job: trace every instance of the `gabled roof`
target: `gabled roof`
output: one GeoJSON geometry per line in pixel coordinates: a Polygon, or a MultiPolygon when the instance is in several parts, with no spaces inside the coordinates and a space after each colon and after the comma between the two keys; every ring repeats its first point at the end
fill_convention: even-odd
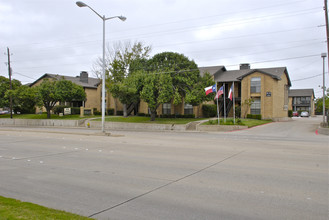
{"type": "Polygon", "coordinates": [[[97,88],[100,82],[101,82],[99,79],[95,78],[88,77],[88,82],[89,83],[80,81],[80,76],[73,77],[71,76],[67,76],[56,74],[52,74],[46,73],[38,79],[29,85],[30,87],[32,86],[40,80],[44,78],[53,78],[58,80],[63,79],[68,80],[72,82],[85,88],[97,88]]]}
{"type": "Polygon", "coordinates": [[[285,74],[288,80],[288,85],[291,86],[291,83],[286,67],[278,67],[276,68],[266,68],[254,69],[250,69],[232,70],[223,72],[215,75],[215,81],[220,82],[231,82],[235,81],[236,82],[240,81],[245,77],[253,73],[258,72],[268,75],[275,79],[280,80],[281,80],[282,75],[285,74]]]}
{"type": "Polygon", "coordinates": [[[314,94],[314,90],[312,89],[293,89],[289,90],[288,96],[291,97],[313,97],[311,96],[315,97],[314,94]]]}
{"type": "Polygon", "coordinates": [[[216,74],[217,73],[226,71],[226,70],[225,66],[210,66],[208,67],[199,67],[200,75],[202,76],[207,72],[212,76],[216,74]]]}

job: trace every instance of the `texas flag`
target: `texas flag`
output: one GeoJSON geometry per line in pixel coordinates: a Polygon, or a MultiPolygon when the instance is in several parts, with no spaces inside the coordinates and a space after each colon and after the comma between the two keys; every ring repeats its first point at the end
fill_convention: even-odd
{"type": "Polygon", "coordinates": [[[233,83],[229,91],[228,97],[231,101],[232,99],[233,93],[232,95],[233,91],[233,83]]]}
{"type": "Polygon", "coordinates": [[[221,94],[222,96],[223,92],[223,86],[221,87],[220,88],[217,93],[214,99],[218,99],[221,94]]]}
{"type": "Polygon", "coordinates": [[[205,88],[206,95],[207,95],[213,92],[216,92],[216,84],[213,85],[205,88]]]}

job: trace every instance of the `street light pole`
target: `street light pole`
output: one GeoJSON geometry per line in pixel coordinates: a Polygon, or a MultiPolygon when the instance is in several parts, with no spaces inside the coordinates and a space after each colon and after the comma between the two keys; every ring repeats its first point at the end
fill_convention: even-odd
{"type": "Polygon", "coordinates": [[[102,16],[89,6],[86,4],[80,1],[77,1],[76,4],[80,7],[87,7],[92,10],[95,14],[103,20],[103,49],[102,68],[102,96],[101,100],[102,106],[102,131],[104,134],[105,130],[105,79],[106,81],[105,72],[106,68],[105,59],[105,21],[108,20],[115,18],[119,18],[120,20],[125,21],[126,19],[126,17],[122,16],[118,16],[110,17],[106,18],[105,15],[102,16]]]}
{"type": "Polygon", "coordinates": [[[321,56],[323,59],[323,124],[324,126],[326,122],[325,117],[325,93],[326,89],[325,84],[325,59],[327,55],[326,53],[322,53],[321,56]]]}

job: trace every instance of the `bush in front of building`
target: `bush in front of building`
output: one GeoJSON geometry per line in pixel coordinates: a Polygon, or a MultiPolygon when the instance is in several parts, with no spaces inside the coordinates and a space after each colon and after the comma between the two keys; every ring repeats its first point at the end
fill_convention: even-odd
{"type": "Polygon", "coordinates": [[[123,111],[117,111],[117,114],[115,115],[119,116],[123,116],[123,111]]]}
{"type": "Polygon", "coordinates": [[[292,110],[288,110],[288,117],[293,117],[293,111],[292,110]]]}
{"type": "Polygon", "coordinates": [[[256,119],[261,120],[262,118],[261,114],[247,114],[247,118],[250,119],[256,119]]]}
{"type": "Polygon", "coordinates": [[[80,107],[71,107],[71,114],[74,115],[79,115],[80,113],[80,107]]]}
{"type": "Polygon", "coordinates": [[[108,109],[107,112],[108,115],[114,115],[114,109],[108,109]]]}
{"type": "Polygon", "coordinates": [[[69,106],[61,105],[57,105],[59,106],[54,106],[53,112],[54,110],[54,114],[64,113],[64,108],[71,108],[69,106]]]}
{"type": "Polygon", "coordinates": [[[203,105],[202,106],[202,111],[203,117],[207,118],[211,117],[215,117],[217,114],[217,106],[215,105],[209,104],[205,104],[203,105]]]}
{"type": "Polygon", "coordinates": [[[164,114],[159,116],[161,117],[159,118],[195,118],[195,115],[193,114],[187,114],[183,115],[179,114],[164,114]]]}

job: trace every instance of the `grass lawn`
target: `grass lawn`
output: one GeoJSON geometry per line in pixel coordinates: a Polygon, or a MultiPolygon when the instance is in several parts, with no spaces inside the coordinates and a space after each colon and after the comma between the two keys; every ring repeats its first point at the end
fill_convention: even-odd
{"type": "MultiPolygon", "coordinates": [[[[236,119],[236,125],[248,126],[249,128],[252,127],[260,125],[265,124],[272,122],[272,120],[265,120],[247,119],[236,119]]],[[[226,123],[224,123],[223,119],[220,119],[220,125],[234,125],[233,120],[232,118],[228,118],[226,121],[226,123]]],[[[209,121],[202,124],[203,125],[218,125],[218,120],[209,120],[209,121]]]]}
{"type": "MultiPolygon", "coordinates": [[[[146,123],[165,124],[186,124],[193,121],[198,121],[203,119],[197,118],[156,118],[155,121],[150,121],[150,117],[138,116],[131,116],[124,118],[126,117],[118,116],[111,116],[104,119],[108,122],[117,122],[136,123],[146,123]]],[[[100,120],[102,119],[98,119],[96,120],[100,120]]]]}
{"type": "Polygon", "coordinates": [[[0,196],[0,220],[9,220],[18,219],[27,220],[31,219],[50,220],[60,219],[71,220],[80,219],[78,220],[88,219],[92,219],[89,218],[66,212],[48,208],[34,204],[13,199],[0,196]]]}
{"type": "MultiPolygon", "coordinates": [[[[41,114],[21,114],[19,115],[15,114],[13,115],[13,119],[47,119],[47,114],[45,113],[41,114]]],[[[65,115],[61,117],[60,116],[56,114],[51,114],[51,119],[69,120],[77,120],[86,118],[90,118],[101,117],[99,116],[90,116],[80,117],[80,115],[65,115]]],[[[10,118],[10,114],[6,114],[4,115],[0,115],[0,119],[3,118],[10,118]]]]}

